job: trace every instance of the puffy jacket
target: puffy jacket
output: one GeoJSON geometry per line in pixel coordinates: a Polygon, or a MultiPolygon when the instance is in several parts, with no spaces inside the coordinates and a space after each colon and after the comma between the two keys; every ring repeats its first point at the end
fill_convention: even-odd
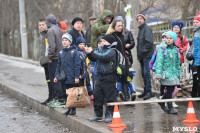
{"type": "Polygon", "coordinates": [[[78,48],[79,56],[80,54],[81,63],[80,76],[81,74],[82,78],[85,78],[89,75],[87,71],[86,60],[86,56],[87,58],[86,52],[78,48]]]}
{"type": "MultiPolygon", "coordinates": [[[[189,43],[183,35],[184,41],[184,45],[182,45],[180,37],[180,33],[177,38],[177,42],[176,40],[175,44],[178,48],[180,52],[181,48],[184,53],[187,49],[187,47],[189,43]]],[[[180,53],[180,63],[184,63],[184,57],[183,53],[180,53]]]]}
{"type": "Polygon", "coordinates": [[[155,78],[160,78],[161,80],[161,84],[164,85],[172,85],[170,86],[178,85],[180,84],[179,80],[182,75],[180,64],[180,55],[178,50],[176,46],[172,45],[168,46],[167,46],[166,50],[162,51],[164,50],[161,48],[159,49],[157,53],[156,60],[155,78]]]}
{"type": "Polygon", "coordinates": [[[200,26],[199,29],[198,27],[196,31],[195,29],[194,36],[194,53],[193,51],[194,65],[196,66],[200,66],[200,26]]]}
{"type": "MultiPolygon", "coordinates": [[[[74,28],[70,31],[69,32],[69,33],[72,37],[72,45],[76,45],[76,39],[81,36],[79,32],[80,31],[78,31],[74,28]]],[[[82,37],[85,38],[85,36],[83,32],[84,31],[81,31],[82,37]]]]}
{"type": "Polygon", "coordinates": [[[146,58],[151,58],[154,52],[153,36],[153,34],[151,28],[145,23],[143,24],[138,27],[139,29],[137,41],[137,54],[138,60],[140,60],[146,58]]]}
{"type": "Polygon", "coordinates": [[[68,48],[63,48],[60,52],[58,56],[58,63],[56,69],[55,75],[57,75],[58,72],[61,65],[62,65],[63,68],[67,76],[67,79],[62,83],[67,84],[75,84],[75,78],[78,79],[80,75],[81,61],[80,56],[78,51],[77,51],[75,46],[71,46],[68,48]],[[73,50],[74,52],[71,51],[73,50]]]}
{"type": "Polygon", "coordinates": [[[115,74],[116,72],[116,51],[113,49],[109,47],[111,46],[105,45],[99,50],[101,51],[95,50],[90,54],[89,53],[88,58],[92,61],[96,62],[95,68],[94,68],[98,75],[100,75],[115,74]]]}
{"type": "Polygon", "coordinates": [[[111,11],[109,10],[103,10],[102,14],[100,18],[94,21],[91,27],[91,42],[90,44],[93,49],[96,49],[97,47],[96,43],[98,38],[102,33],[106,33],[107,29],[109,28],[109,24],[106,24],[105,22],[105,18],[108,16],[113,16],[111,11]]]}

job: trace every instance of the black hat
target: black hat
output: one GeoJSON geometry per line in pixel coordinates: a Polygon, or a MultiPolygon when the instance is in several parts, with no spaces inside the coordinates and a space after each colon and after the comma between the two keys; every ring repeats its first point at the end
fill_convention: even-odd
{"type": "Polygon", "coordinates": [[[114,36],[110,34],[106,34],[105,36],[103,36],[102,40],[103,39],[110,43],[111,44],[116,41],[114,36]]]}
{"type": "Polygon", "coordinates": [[[74,25],[77,21],[81,21],[83,24],[83,19],[79,17],[77,17],[72,20],[72,25],[74,25]]]}

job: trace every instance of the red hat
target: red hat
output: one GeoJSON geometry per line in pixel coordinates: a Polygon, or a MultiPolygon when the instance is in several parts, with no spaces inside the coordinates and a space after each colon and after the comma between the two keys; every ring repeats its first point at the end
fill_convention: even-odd
{"type": "Polygon", "coordinates": [[[61,27],[62,30],[66,30],[67,28],[67,24],[63,21],[58,22],[60,23],[61,27]]]}
{"type": "Polygon", "coordinates": [[[193,21],[194,20],[196,20],[200,21],[200,10],[198,14],[198,15],[194,17],[193,21]]]}
{"type": "Polygon", "coordinates": [[[143,17],[143,18],[146,22],[146,17],[142,14],[138,14],[136,17],[136,21],[139,16],[143,17]]]}

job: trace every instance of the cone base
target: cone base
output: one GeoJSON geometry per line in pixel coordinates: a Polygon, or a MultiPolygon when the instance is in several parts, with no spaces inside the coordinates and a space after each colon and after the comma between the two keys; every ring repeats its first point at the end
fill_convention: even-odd
{"type": "Polygon", "coordinates": [[[109,124],[108,127],[113,128],[124,127],[128,127],[124,124],[109,124]]]}
{"type": "Polygon", "coordinates": [[[186,120],[182,121],[182,123],[200,123],[200,121],[198,120],[186,120]]]}

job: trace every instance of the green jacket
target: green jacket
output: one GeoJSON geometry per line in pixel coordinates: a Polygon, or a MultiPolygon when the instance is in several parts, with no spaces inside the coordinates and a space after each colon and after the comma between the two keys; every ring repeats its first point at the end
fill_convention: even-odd
{"type": "Polygon", "coordinates": [[[182,75],[182,73],[180,65],[180,55],[178,50],[176,46],[172,45],[168,46],[167,47],[165,50],[161,48],[159,49],[157,53],[156,60],[155,78],[159,78],[161,79],[161,83],[162,85],[166,85],[173,86],[178,85],[180,84],[179,80],[182,75]]]}
{"type": "Polygon", "coordinates": [[[112,15],[112,12],[109,10],[103,10],[102,14],[100,18],[94,21],[91,27],[91,47],[94,49],[98,48],[97,47],[97,43],[96,45],[98,37],[103,33],[107,33],[106,32],[109,27],[109,26],[110,25],[105,23],[105,18],[110,15],[112,15]]]}

